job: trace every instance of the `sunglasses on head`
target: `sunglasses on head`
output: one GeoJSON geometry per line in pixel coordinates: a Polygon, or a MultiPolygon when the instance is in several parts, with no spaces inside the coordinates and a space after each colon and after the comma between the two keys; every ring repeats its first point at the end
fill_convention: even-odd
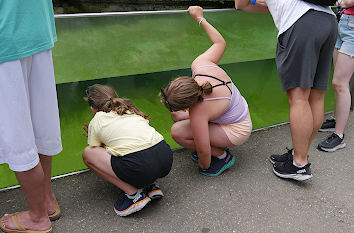
{"type": "Polygon", "coordinates": [[[166,104],[166,105],[170,112],[174,112],[173,111],[168,101],[167,102],[167,98],[163,90],[163,88],[161,88],[161,92],[166,104]]]}

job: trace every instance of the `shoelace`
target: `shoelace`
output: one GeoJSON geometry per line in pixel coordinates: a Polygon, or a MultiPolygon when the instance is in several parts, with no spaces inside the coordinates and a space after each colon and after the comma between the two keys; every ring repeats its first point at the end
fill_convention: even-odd
{"type": "Polygon", "coordinates": [[[286,146],[287,153],[290,154],[291,153],[292,155],[291,151],[294,149],[291,149],[287,147],[286,146]]]}
{"type": "Polygon", "coordinates": [[[136,196],[133,200],[134,204],[135,203],[141,198],[141,194],[139,193],[140,194],[136,196]]]}
{"type": "Polygon", "coordinates": [[[337,136],[339,139],[339,135],[338,137],[337,135],[333,133],[333,134],[328,137],[326,141],[328,142],[332,139],[336,138],[337,136]]]}

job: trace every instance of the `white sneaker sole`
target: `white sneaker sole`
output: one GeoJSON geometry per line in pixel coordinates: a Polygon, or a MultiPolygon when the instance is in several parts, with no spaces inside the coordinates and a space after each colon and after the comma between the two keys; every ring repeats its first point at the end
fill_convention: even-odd
{"type": "Polygon", "coordinates": [[[304,181],[309,179],[312,178],[312,175],[308,175],[296,174],[284,174],[278,173],[273,167],[273,172],[278,176],[282,178],[291,179],[297,180],[300,181],[304,181]]]}
{"type": "Polygon", "coordinates": [[[152,200],[154,200],[162,198],[164,196],[161,190],[155,190],[153,191],[152,191],[148,193],[148,197],[152,200]]]}
{"type": "Polygon", "coordinates": [[[335,128],[329,128],[327,129],[320,129],[317,131],[322,132],[334,132],[335,130],[335,128]]]}
{"type": "Polygon", "coordinates": [[[120,211],[115,208],[114,209],[117,215],[122,216],[127,216],[138,211],[139,211],[145,207],[151,200],[149,197],[146,197],[146,198],[130,206],[130,207],[123,211],[120,211]]]}
{"type": "Polygon", "coordinates": [[[337,150],[345,147],[346,145],[344,142],[342,143],[337,146],[333,148],[328,148],[320,147],[320,150],[328,152],[333,152],[337,150]]]}

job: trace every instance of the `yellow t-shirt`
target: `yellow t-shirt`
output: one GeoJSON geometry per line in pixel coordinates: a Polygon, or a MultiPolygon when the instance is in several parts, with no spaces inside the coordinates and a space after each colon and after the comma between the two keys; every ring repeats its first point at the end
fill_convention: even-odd
{"type": "Polygon", "coordinates": [[[104,145],[108,153],[115,156],[121,156],[146,149],[151,147],[162,141],[164,139],[162,135],[149,125],[149,121],[138,115],[134,114],[128,114],[120,115],[113,111],[106,113],[101,111],[96,113],[94,117],[90,122],[88,129],[88,144],[91,146],[99,146],[104,145]]]}

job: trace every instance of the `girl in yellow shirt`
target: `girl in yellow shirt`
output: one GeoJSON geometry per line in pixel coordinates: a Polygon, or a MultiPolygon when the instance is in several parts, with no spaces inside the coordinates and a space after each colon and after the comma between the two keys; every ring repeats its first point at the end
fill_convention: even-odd
{"type": "Polygon", "coordinates": [[[84,125],[84,128],[87,133],[89,146],[84,149],[83,154],[83,160],[88,167],[101,177],[115,185],[125,192],[125,195],[114,204],[114,209],[118,216],[126,216],[142,209],[150,200],[162,197],[163,193],[159,187],[155,182],[156,179],[164,177],[170,172],[173,159],[172,152],[169,146],[164,140],[163,136],[157,132],[154,128],[149,125],[149,117],[136,108],[129,99],[119,98],[116,92],[111,87],[104,85],[96,84],[86,89],[87,101],[94,116],[88,127],[84,125]],[[148,186],[145,194],[142,188],[148,186]]]}

